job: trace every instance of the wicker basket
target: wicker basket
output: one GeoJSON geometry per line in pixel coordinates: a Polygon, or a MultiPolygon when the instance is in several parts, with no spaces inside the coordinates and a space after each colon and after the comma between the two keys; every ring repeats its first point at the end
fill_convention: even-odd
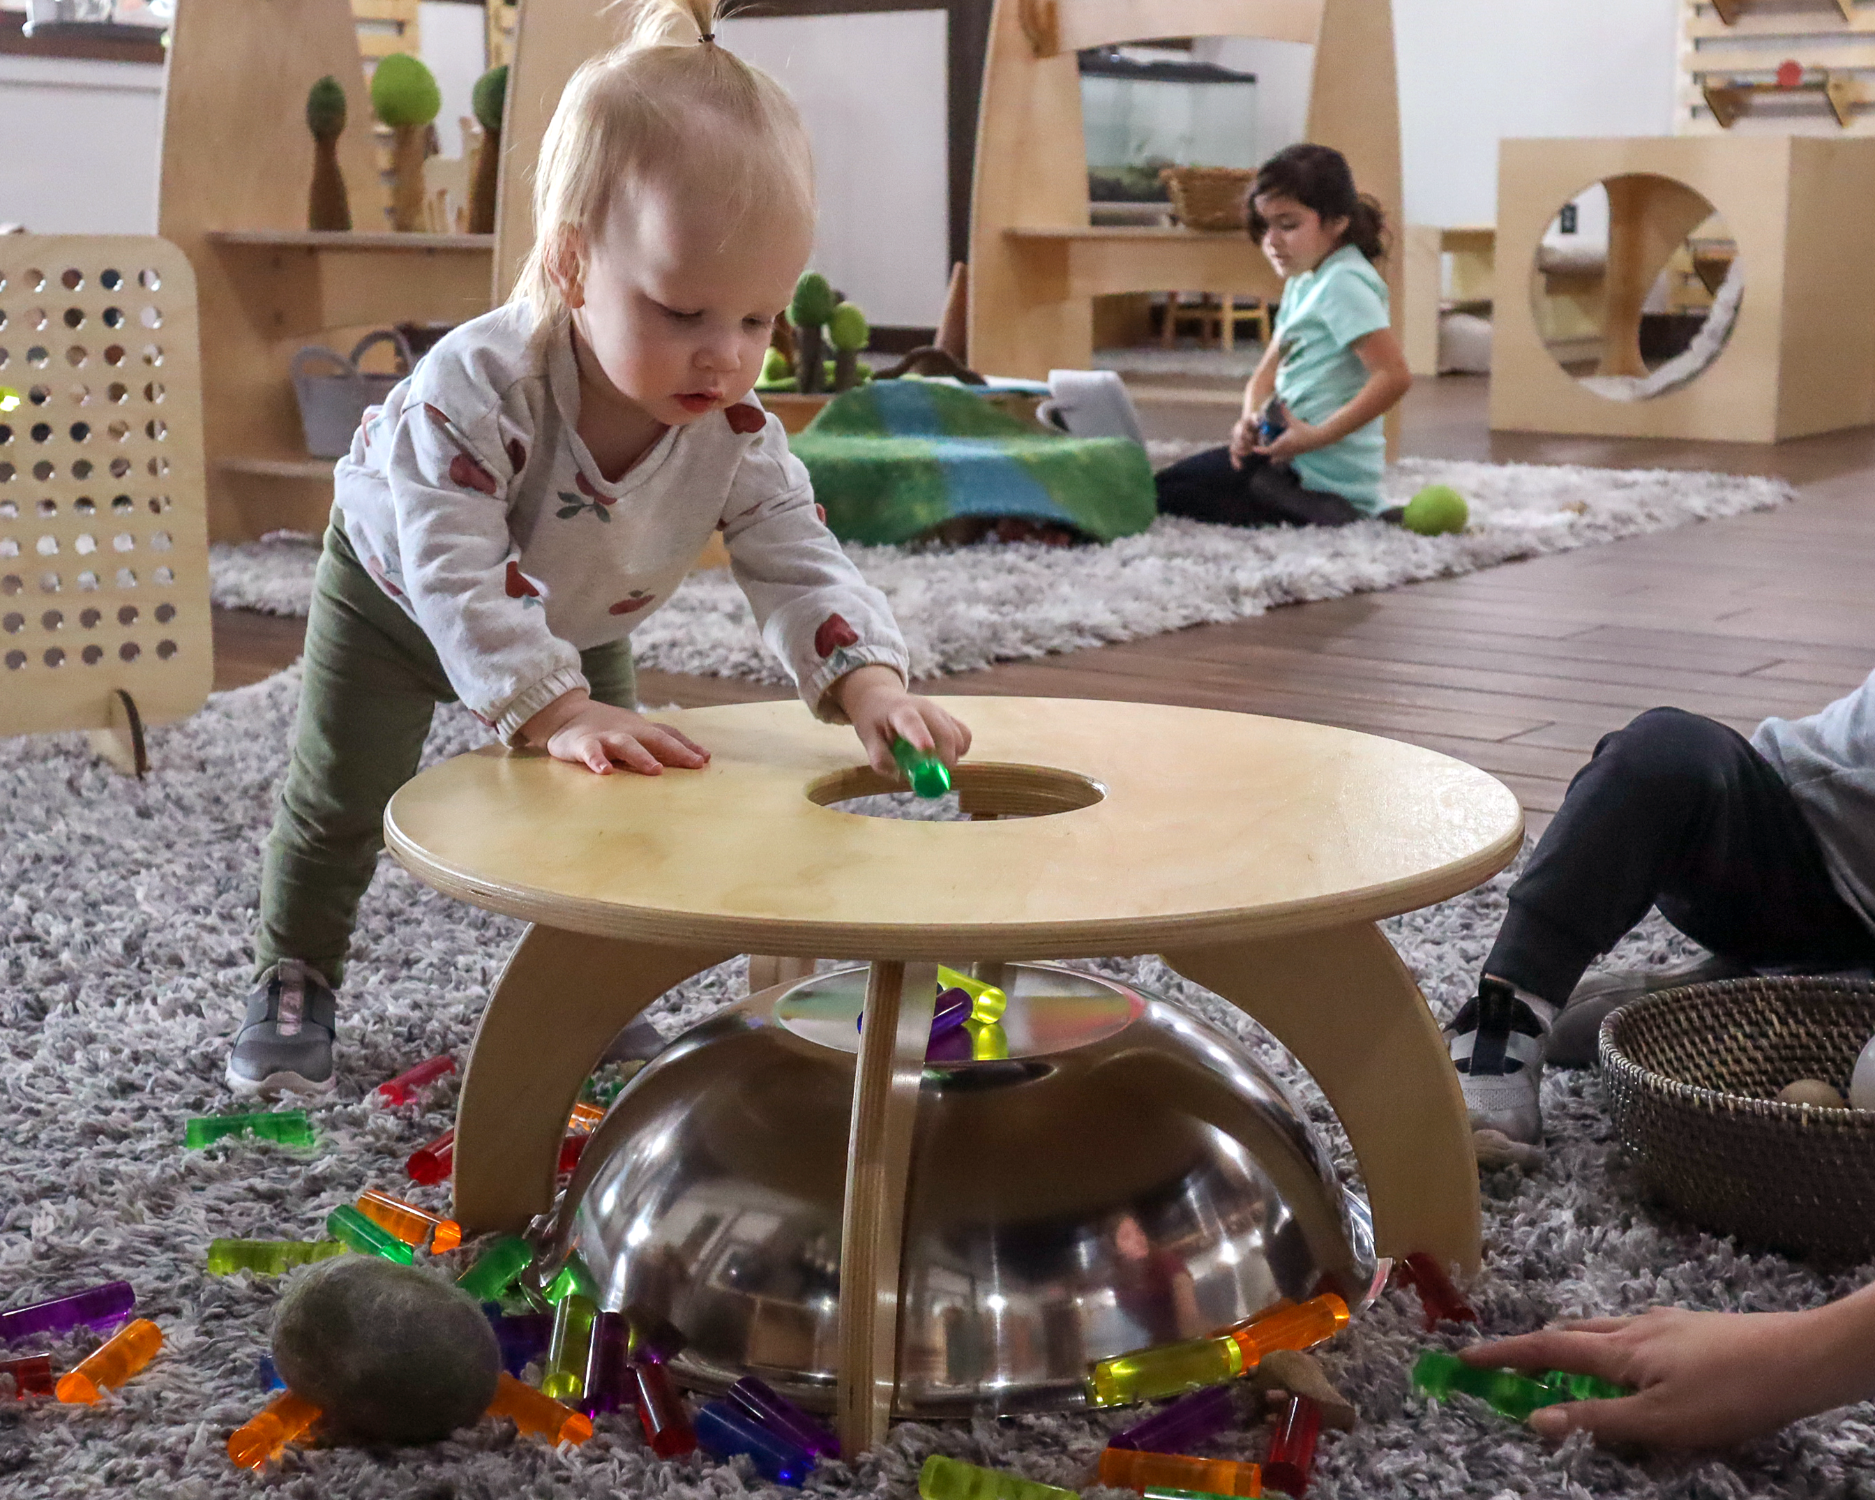
{"type": "Polygon", "coordinates": [[[1166,185],[1176,218],[1188,228],[1203,231],[1244,232],[1247,227],[1250,191],[1257,174],[1249,169],[1210,167],[1166,167],[1159,175],[1166,185]]]}
{"type": "Polygon", "coordinates": [[[1644,1182],[1670,1206],[1701,1227],[1759,1246],[1831,1260],[1860,1261],[1875,1253],[1875,1111],[1805,1107],[1775,1101],[1774,1094],[1798,1078],[1818,1078],[1845,1090],[1856,1059],[1875,1031],[1875,983],[1828,978],[1750,979],[1676,988],[1632,1002],[1607,1019],[1600,1035],[1601,1066],[1617,1133],[1638,1161],[1644,1182]]]}

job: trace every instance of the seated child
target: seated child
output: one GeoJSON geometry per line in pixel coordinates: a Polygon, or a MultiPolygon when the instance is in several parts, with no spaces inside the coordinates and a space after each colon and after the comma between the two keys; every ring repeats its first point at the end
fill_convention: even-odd
{"type": "Polygon", "coordinates": [[[1158,474],[1159,511],[1229,525],[1340,525],[1384,514],[1381,483],[1386,453],[1382,419],[1412,385],[1402,351],[1390,328],[1389,291],[1375,264],[1385,256],[1385,221],[1375,199],[1358,194],[1346,158],[1326,146],[1305,144],[1288,147],[1261,166],[1251,196],[1251,229],[1285,284],[1269,344],[1246,388],[1242,415],[1233,428],[1229,445],[1194,455],[1158,474]]]}
{"type": "Polygon", "coordinates": [[[765,636],[817,716],[853,725],[873,766],[891,775],[896,737],[953,762],[969,748],[969,731],[936,703],[906,692],[907,654],[884,597],[863,581],[819,518],[806,469],[789,453],[781,425],[749,398],[771,335],[811,251],[815,219],[813,169],[805,126],[781,87],[715,42],[712,0],[643,0],[628,43],[580,67],[560,101],[544,141],[535,188],[536,240],[510,303],[451,332],[363,423],[336,475],[335,503],[309,614],[296,742],[264,862],[255,984],[225,1074],[237,1093],[332,1089],[335,999],[358,903],[373,874],[387,800],[416,771],[435,703],[459,698],[509,746],[532,746],[600,773],[703,767],[709,750],[636,714],[628,634],[678,586],[715,529],[765,636]]]}

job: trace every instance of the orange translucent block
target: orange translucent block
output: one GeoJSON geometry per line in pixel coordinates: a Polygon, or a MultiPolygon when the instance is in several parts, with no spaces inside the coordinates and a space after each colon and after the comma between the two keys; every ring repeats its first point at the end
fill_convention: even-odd
{"type": "Polygon", "coordinates": [[[1100,1484],[1143,1492],[1150,1487],[1175,1488],[1228,1497],[1259,1497],[1262,1493],[1260,1469],[1256,1464],[1108,1447],[1101,1454],[1098,1473],[1100,1484]]]}
{"type": "Polygon", "coordinates": [[[1254,1367],[1265,1355],[1276,1350],[1304,1350],[1330,1339],[1349,1322],[1349,1311],[1344,1300],[1335,1294],[1325,1293],[1300,1304],[1289,1306],[1230,1328],[1225,1331],[1240,1346],[1246,1367],[1254,1367]]]}
{"type": "Polygon", "coordinates": [[[575,1102],[567,1124],[569,1129],[590,1132],[603,1120],[605,1112],[603,1108],[586,1102],[575,1102]]]}
{"type": "Polygon", "coordinates": [[[320,1416],[320,1408],[287,1390],[282,1392],[264,1408],[230,1436],[227,1446],[229,1457],[238,1466],[258,1470],[283,1453],[286,1444],[302,1436],[320,1416]]]}
{"type": "Polygon", "coordinates": [[[520,1434],[544,1437],[555,1443],[563,1442],[582,1443],[592,1436],[593,1426],[587,1417],[520,1381],[504,1371],[499,1375],[496,1395],[487,1410],[487,1415],[514,1420],[520,1434]]]}
{"type": "Polygon", "coordinates": [[[162,1347],[163,1337],[159,1328],[147,1319],[136,1319],[128,1324],[91,1355],[59,1380],[56,1389],[57,1399],[68,1404],[89,1404],[99,1400],[103,1391],[120,1386],[145,1367],[162,1347]]]}
{"type": "Polygon", "coordinates": [[[405,1243],[420,1248],[433,1229],[434,1239],[430,1246],[430,1254],[440,1254],[458,1247],[461,1242],[461,1229],[456,1221],[431,1214],[415,1205],[374,1189],[367,1189],[360,1195],[356,1205],[359,1212],[405,1243]]]}

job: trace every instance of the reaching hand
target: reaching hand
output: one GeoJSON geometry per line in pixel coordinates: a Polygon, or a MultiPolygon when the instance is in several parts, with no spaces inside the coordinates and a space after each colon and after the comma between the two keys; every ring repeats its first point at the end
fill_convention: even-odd
{"type": "Polygon", "coordinates": [[[530,744],[543,745],[553,758],[585,765],[598,775],[610,774],[615,763],[642,775],[658,775],[665,766],[697,770],[709,762],[709,753],[675,729],[654,722],[633,711],[593,701],[582,689],[563,695],[527,721],[522,732],[530,744]]]}
{"type": "Polygon", "coordinates": [[[832,689],[859,737],[873,769],[896,780],[900,774],[892,753],[892,745],[901,736],[920,752],[934,750],[949,768],[968,751],[971,741],[970,729],[932,699],[909,693],[893,670],[877,665],[861,667],[841,678],[832,689]]]}
{"type": "Polygon", "coordinates": [[[1233,468],[1241,469],[1244,461],[1255,449],[1258,438],[1258,422],[1253,416],[1243,416],[1232,427],[1229,442],[1229,457],[1233,468]]]}
{"type": "Polygon", "coordinates": [[[1273,462],[1282,462],[1328,445],[1328,440],[1319,428],[1302,421],[1291,414],[1283,431],[1267,444],[1254,444],[1251,451],[1273,462]]]}

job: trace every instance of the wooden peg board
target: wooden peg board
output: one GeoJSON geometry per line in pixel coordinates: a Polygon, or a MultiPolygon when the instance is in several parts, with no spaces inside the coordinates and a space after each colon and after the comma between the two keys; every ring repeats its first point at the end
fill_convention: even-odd
{"type": "Polygon", "coordinates": [[[145,725],[181,719],[202,706],[213,682],[195,281],[188,261],[174,245],[153,236],[9,236],[0,238],[0,380],[19,403],[0,415],[0,734],[112,728],[117,689],[128,693],[145,725]]]}
{"type": "Polygon", "coordinates": [[[1722,107],[1742,98],[1729,134],[1875,135],[1875,0],[1682,0],[1682,62],[1676,121],[1676,134],[1728,134],[1711,107],[1704,90],[1713,86],[1722,107]],[[1726,82],[1771,84],[1779,64],[1788,59],[1802,65],[1809,88],[1799,91],[1759,90],[1733,95],[1718,87],[1726,82]]]}

